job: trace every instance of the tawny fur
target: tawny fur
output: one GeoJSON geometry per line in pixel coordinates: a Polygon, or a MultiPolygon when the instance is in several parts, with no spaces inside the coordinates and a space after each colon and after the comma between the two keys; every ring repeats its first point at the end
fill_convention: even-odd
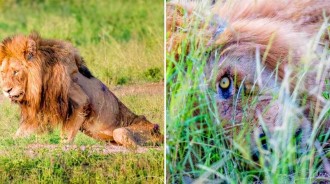
{"type": "Polygon", "coordinates": [[[96,139],[108,141],[113,141],[126,146],[133,146],[151,144],[158,144],[163,141],[163,137],[160,133],[159,126],[150,122],[143,116],[138,116],[131,111],[121,102],[116,97],[105,85],[91,74],[78,52],[70,43],[56,40],[42,39],[36,32],[28,36],[18,35],[4,39],[0,46],[0,55],[1,85],[5,95],[20,106],[22,119],[20,127],[16,134],[17,137],[26,136],[36,132],[42,132],[59,124],[62,128],[62,138],[71,143],[79,130],[96,139]]]}

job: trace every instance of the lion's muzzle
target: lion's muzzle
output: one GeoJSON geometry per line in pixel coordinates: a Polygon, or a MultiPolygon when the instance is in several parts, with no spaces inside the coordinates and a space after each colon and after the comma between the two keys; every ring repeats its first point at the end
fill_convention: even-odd
{"type": "Polygon", "coordinates": [[[8,98],[13,102],[18,102],[22,100],[24,95],[24,92],[22,90],[15,88],[4,88],[3,91],[4,95],[8,98]]]}

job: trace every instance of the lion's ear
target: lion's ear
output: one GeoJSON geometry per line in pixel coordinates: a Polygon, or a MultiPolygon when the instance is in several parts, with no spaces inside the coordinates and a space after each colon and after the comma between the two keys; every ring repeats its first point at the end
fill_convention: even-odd
{"type": "Polygon", "coordinates": [[[25,53],[25,59],[28,61],[34,60],[33,59],[36,55],[37,48],[36,47],[36,42],[32,39],[28,39],[26,48],[25,53]]]}

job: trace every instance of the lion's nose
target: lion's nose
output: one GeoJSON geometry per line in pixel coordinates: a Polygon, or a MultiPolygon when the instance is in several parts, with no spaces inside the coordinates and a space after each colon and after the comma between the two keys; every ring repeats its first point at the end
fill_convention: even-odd
{"type": "Polygon", "coordinates": [[[7,93],[11,93],[9,92],[13,89],[11,88],[6,88],[3,90],[7,93]]]}

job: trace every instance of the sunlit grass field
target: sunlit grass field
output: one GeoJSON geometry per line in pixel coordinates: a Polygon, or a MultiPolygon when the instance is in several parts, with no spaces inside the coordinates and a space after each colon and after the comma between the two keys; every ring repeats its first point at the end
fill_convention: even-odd
{"type": "MultiPolygon", "coordinates": [[[[0,39],[17,34],[28,34],[32,31],[38,31],[42,37],[70,41],[80,52],[93,74],[102,81],[131,109],[138,114],[144,114],[151,121],[159,124],[163,133],[164,127],[164,103],[163,90],[150,88],[149,94],[139,93],[122,94],[116,91],[117,86],[127,87],[132,85],[142,87],[147,84],[154,83],[162,84],[163,79],[163,1],[159,0],[118,1],[112,0],[88,1],[77,0],[63,1],[52,0],[22,1],[8,0],[10,1],[0,1],[0,39]]],[[[0,183],[164,183],[164,168],[163,145],[158,149],[147,150],[142,153],[136,153],[132,150],[124,153],[105,153],[103,148],[106,144],[90,138],[81,133],[77,135],[74,144],[78,149],[68,149],[60,143],[59,129],[49,134],[33,136],[25,139],[12,139],[18,127],[20,116],[18,107],[0,96],[0,183]],[[40,144],[40,149],[34,146],[40,144]]]]}
{"type": "MultiPolygon", "coordinates": [[[[325,121],[330,119],[330,101],[325,105],[318,116],[312,120],[312,126],[306,140],[302,141],[302,133],[299,134],[296,126],[300,118],[299,114],[305,106],[299,104],[307,99],[294,92],[288,96],[284,95],[288,89],[290,80],[304,79],[305,69],[309,67],[302,64],[297,79],[287,78],[282,81],[279,93],[273,98],[280,100],[285,108],[281,112],[283,116],[280,126],[273,135],[267,132],[267,128],[261,119],[251,121],[246,113],[241,122],[236,124],[222,120],[217,109],[215,90],[208,85],[209,79],[205,73],[206,64],[210,55],[210,50],[203,45],[202,35],[207,31],[198,22],[191,22],[184,20],[183,26],[176,32],[186,35],[178,47],[167,53],[166,58],[167,65],[166,74],[166,118],[167,144],[166,151],[167,179],[168,183],[252,183],[317,183],[321,181],[330,181],[329,177],[326,173],[329,166],[330,153],[328,144],[330,132],[321,128],[325,121]],[[257,126],[262,126],[265,130],[265,136],[261,137],[254,132],[257,126]]],[[[258,96],[248,95],[242,98],[242,108],[246,112],[253,110],[258,102],[258,96]],[[245,98],[249,99],[244,103],[245,98]]],[[[320,62],[326,65],[330,64],[328,58],[320,56],[320,62]]],[[[195,21],[204,20],[200,14],[194,13],[195,21]]],[[[324,98],[329,99],[329,87],[323,93],[324,98]]],[[[328,22],[319,33],[324,32],[329,28],[328,22]]],[[[312,50],[306,51],[307,59],[312,50]]],[[[325,55],[329,50],[325,49],[324,53],[319,55],[325,55]]]]}

